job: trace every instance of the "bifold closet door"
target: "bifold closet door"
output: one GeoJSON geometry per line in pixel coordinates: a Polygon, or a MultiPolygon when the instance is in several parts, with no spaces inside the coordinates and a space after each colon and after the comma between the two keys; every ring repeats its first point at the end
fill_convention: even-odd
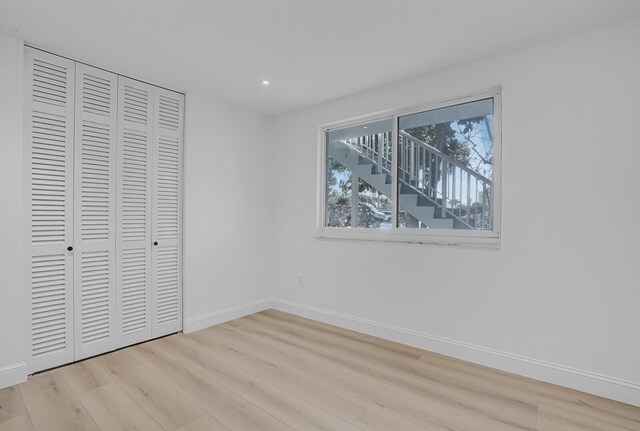
{"type": "Polygon", "coordinates": [[[75,139],[74,200],[74,275],[75,361],[115,349],[116,345],[115,271],[116,267],[116,155],[118,78],[115,74],[79,63],[76,63],[75,139]]]}
{"type": "Polygon", "coordinates": [[[151,328],[151,254],[152,240],[151,235],[152,161],[153,103],[154,88],[150,85],[119,76],[118,142],[117,217],[117,282],[116,286],[117,308],[117,346],[122,347],[149,339],[152,335],[151,328]]]}
{"type": "Polygon", "coordinates": [[[24,193],[28,204],[25,209],[25,235],[30,243],[26,265],[30,312],[27,317],[30,337],[28,372],[32,373],[182,330],[182,197],[184,96],[32,48],[25,48],[25,160],[24,193]]]}
{"type": "Polygon", "coordinates": [[[29,287],[29,305],[28,322],[30,346],[28,357],[29,372],[34,372],[60,365],[74,360],[73,319],[73,252],[66,249],[73,246],[73,160],[75,65],[72,61],[33,49],[27,48],[25,52],[25,120],[24,124],[25,144],[25,192],[27,205],[25,209],[27,236],[30,245],[27,260],[29,287]]]}
{"type": "Polygon", "coordinates": [[[153,187],[152,236],[153,240],[152,255],[152,337],[158,337],[182,330],[182,202],[184,95],[155,87],[154,96],[153,151],[153,187]]]}

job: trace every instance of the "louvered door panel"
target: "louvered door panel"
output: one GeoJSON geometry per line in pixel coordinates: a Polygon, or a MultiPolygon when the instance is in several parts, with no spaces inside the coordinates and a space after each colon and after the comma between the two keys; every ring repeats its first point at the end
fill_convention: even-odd
{"type": "Polygon", "coordinates": [[[153,87],[149,85],[119,76],[118,145],[118,168],[117,191],[118,206],[117,227],[117,311],[118,315],[117,338],[118,348],[151,338],[151,225],[152,175],[153,87]]]}
{"type": "Polygon", "coordinates": [[[74,271],[75,349],[75,359],[77,360],[115,349],[116,345],[116,329],[115,280],[116,258],[115,248],[116,202],[115,194],[116,188],[117,80],[117,75],[85,65],[76,63],[76,72],[74,209],[75,252],[74,271]]]}
{"type": "Polygon", "coordinates": [[[167,90],[156,88],[154,98],[153,161],[153,240],[157,242],[152,251],[153,297],[153,328],[152,335],[155,337],[182,330],[182,184],[184,96],[167,90]]]}
{"type": "Polygon", "coordinates": [[[66,248],[73,245],[73,163],[75,66],[73,62],[32,48],[25,48],[25,160],[27,164],[25,186],[28,205],[25,209],[28,223],[30,247],[27,269],[30,282],[28,324],[31,340],[28,358],[29,372],[35,372],[72,361],[74,356],[73,341],[73,255],[66,248]]]}

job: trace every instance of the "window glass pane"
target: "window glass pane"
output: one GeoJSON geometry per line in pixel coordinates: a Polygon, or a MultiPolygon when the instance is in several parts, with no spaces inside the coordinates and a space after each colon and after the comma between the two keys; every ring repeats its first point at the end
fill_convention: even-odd
{"type": "Polygon", "coordinates": [[[391,165],[392,119],[385,119],[364,124],[333,130],[326,132],[326,183],[325,222],[327,227],[351,227],[380,229],[391,228],[392,207],[391,202],[391,165]]]}
{"type": "Polygon", "coordinates": [[[481,100],[399,117],[398,124],[398,228],[405,228],[488,230],[492,229],[493,210],[491,206],[493,171],[493,98],[481,100]]]}

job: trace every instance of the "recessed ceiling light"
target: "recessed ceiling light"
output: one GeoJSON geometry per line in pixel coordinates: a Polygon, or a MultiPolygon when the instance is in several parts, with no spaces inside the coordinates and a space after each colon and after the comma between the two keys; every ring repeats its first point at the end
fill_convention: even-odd
{"type": "Polygon", "coordinates": [[[369,127],[365,126],[362,128],[366,129],[369,127]]]}
{"type": "Polygon", "coordinates": [[[270,85],[270,81],[268,80],[263,80],[262,83],[263,86],[268,86],[270,85]]]}

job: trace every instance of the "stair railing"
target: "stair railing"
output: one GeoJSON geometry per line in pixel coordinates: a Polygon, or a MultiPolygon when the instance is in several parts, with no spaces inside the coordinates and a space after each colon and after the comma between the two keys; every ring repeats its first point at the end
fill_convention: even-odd
{"type": "MultiPolygon", "coordinates": [[[[405,132],[400,130],[398,142],[398,154],[400,162],[398,166],[398,181],[427,199],[435,206],[440,208],[440,218],[450,216],[469,229],[492,229],[491,199],[490,198],[492,181],[464,165],[450,156],[405,132]]],[[[359,152],[361,156],[374,163],[383,172],[391,174],[392,169],[391,132],[387,132],[345,139],[344,143],[359,152]]]]}
{"type": "Polygon", "coordinates": [[[349,146],[359,151],[361,156],[375,163],[383,171],[390,173],[391,171],[391,157],[392,153],[391,148],[391,132],[386,132],[384,133],[380,133],[345,139],[343,142],[349,146]]]}
{"type": "Polygon", "coordinates": [[[423,196],[429,199],[432,203],[441,208],[441,218],[445,218],[448,214],[470,229],[492,229],[491,201],[490,197],[492,181],[439,150],[403,131],[399,131],[398,154],[399,158],[398,173],[398,180],[423,196]]]}

